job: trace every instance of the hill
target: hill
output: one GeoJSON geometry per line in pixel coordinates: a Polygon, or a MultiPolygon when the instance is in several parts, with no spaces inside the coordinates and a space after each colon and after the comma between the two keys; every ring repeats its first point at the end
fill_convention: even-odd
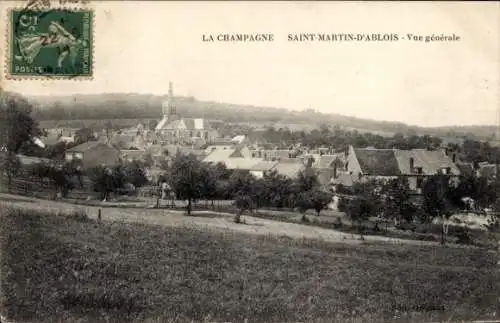
{"type": "MultiPolygon", "coordinates": [[[[293,111],[281,108],[267,107],[198,100],[193,97],[187,97],[177,96],[176,100],[178,113],[186,117],[201,117],[209,119],[223,120],[228,123],[241,123],[253,125],[273,125],[277,128],[287,127],[293,130],[308,130],[318,127],[323,124],[339,126],[347,130],[356,130],[360,132],[371,132],[386,136],[391,136],[396,133],[408,134],[429,135],[441,137],[467,137],[473,139],[492,140],[497,127],[489,125],[483,126],[422,127],[396,122],[370,120],[336,114],[330,114],[320,113],[310,109],[305,111],[293,111]]],[[[105,93],[107,94],[90,95],[58,96],[36,96],[27,98],[35,105],[35,117],[39,120],[66,120],[111,119],[121,118],[130,119],[158,119],[161,115],[161,103],[164,97],[156,95],[131,93],[105,93]]]]}
{"type": "Polygon", "coordinates": [[[1,306],[3,315],[13,321],[64,322],[353,322],[420,322],[498,318],[499,306],[496,298],[499,292],[498,276],[494,255],[484,250],[416,246],[368,244],[355,245],[335,244],[322,241],[271,236],[257,236],[225,231],[216,231],[190,226],[176,228],[135,223],[98,222],[81,214],[54,214],[1,208],[0,219],[2,290],[1,306]]]}

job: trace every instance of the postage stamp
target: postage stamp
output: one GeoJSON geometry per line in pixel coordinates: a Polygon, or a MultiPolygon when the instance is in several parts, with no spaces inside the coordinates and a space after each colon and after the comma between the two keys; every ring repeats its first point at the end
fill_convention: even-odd
{"type": "Polygon", "coordinates": [[[9,46],[6,58],[7,77],[14,78],[26,78],[39,77],[63,79],[83,77],[90,79],[93,75],[93,36],[94,18],[93,11],[89,9],[80,9],[76,10],[64,8],[50,9],[19,9],[10,9],[8,19],[9,27],[8,42],[9,46]]]}

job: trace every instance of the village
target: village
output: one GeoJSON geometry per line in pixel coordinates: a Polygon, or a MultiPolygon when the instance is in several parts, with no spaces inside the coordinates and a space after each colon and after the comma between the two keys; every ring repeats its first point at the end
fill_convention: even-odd
{"type": "MultiPolygon", "coordinates": [[[[286,260],[290,252],[304,252],[304,257],[315,257],[315,264],[326,261],[329,267],[348,266],[349,293],[364,293],[362,298],[367,299],[380,292],[379,288],[366,291],[364,287],[373,275],[381,275],[389,270],[384,259],[373,270],[365,267],[377,253],[403,267],[395,275],[402,278],[410,270],[424,270],[421,279],[427,283],[430,270],[464,271],[486,291],[493,288],[491,270],[496,270],[496,254],[490,251],[497,248],[500,207],[500,188],[498,176],[500,149],[490,143],[461,138],[452,141],[426,135],[394,135],[390,137],[341,129],[338,125],[320,125],[308,132],[285,129],[248,130],[242,126],[200,118],[185,118],[170,83],[158,118],[127,127],[112,126],[113,120],[104,122],[101,127],[65,127],[66,121],[60,121],[58,126],[40,129],[37,121],[30,118],[31,104],[20,95],[3,92],[2,105],[4,114],[1,151],[0,202],[6,205],[2,229],[10,244],[28,244],[28,238],[57,251],[43,256],[45,260],[34,266],[49,283],[30,293],[30,301],[39,304],[48,290],[58,289],[56,281],[65,281],[64,294],[51,293],[55,305],[43,307],[41,311],[75,311],[81,308],[102,308],[102,316],[114,310],[119,321],[135,321],[139,315],[158,315],[158,307],[148,304],[145,310],[133,309],[153,297],[189,317],[192,305],[172,305],[170,297],[184,297],[182,304],[193,304],[185,297],[204,298],[205,292],[179,293],[185,281],[167,278],[185,271],[186,281],[232,293],[230,299],[247,297],[256,301],[255,306],[284,306],[285,300],[272,301],[245,285],[250,276],[236,277],[237,287],[227,287],[223,278],[212,281],[210,270],[205,269],[207,255],[218,258],[210,263],[223,266],[224,275],[233,270],[231,263],[236,255],[240,273],[250,265],[244,248],[275,248],[268,275],[279,282],[280,270],[309,270],[298,262],[286,260]],[[58,241],[72,241],[77,247],[38,238],[41,229],[55,232],[58,241]],[[71,290],[74,278],[92,288],[111,282],[118,284],[100,291],[83,288],[71,290]],[[97,257],[98,248],[118,249],[92,264],[84,257],[97,257]],[[156,281],[144,289],[151,277],[161,280],[164,287],[157,291],[156,281]],[[137,296],[115,296],[121,293],[142,294],[142,302],[137,296]],[[79,251],[73,256],[58,257],[55,253],[70,253],[79,251]],[[45,272],[49,266],[58,266],[51,275],[45,272]],[[185,261],[184,251],[194,256],[185,261]],[[164,261],[178,264],[165,268],[164,261]],[[479,276],[469,269],[483,270],[479,276]],[[346,249],[358,254],[343,255],[346,249]],[[137,265],[141,261],[148,261],[148,266],[137,265]],[[72,275],[60,274],[71,269],[72,275]]],[[[381,302],[396,302],[388,311],[365,310],[391,316],[402,308],[406,313],[423,312],[443,316],[455,296],[431,301],[403,297],[402,291],[398,302],[382,296],[381,302]]],[[[418,292],[424,295],[441,294],[444,287],[458,293],[470,293],[469,285],[454,279],[441,280],[436,272],[429,278],[434,282],[418,292]]],[[[350,308],[336,292],[324,291],[325,303],[342,302],[341,308],[350,308]]],[[[197,316],[218,315],[217,307],[206,306],[197,316]]],[[[239,302],[232,305],[241,315],[250,316],[250,312],[239,302]]],[[[43,248],[35,247],[28,261],[40,258],[43,248]]],[[[477,296],[487,300],[485,307],[492,308],[499,304],[481,294],[477,296]]],[[[303,276],[292,289],[309,279],[303,276]]],[[[259,251],[256,257],[265,257],[267,251],[259,251]]],[[[268,320],[267,314],[259,314],[262,321],[268,320]]],[[[291,310],[289,317],[302,317],[291,310]]],[[[415,284],[411,278],[401,284],[415,284]]],[[[229,302],[224,296],[220,296],[222,304],[229,302]]],[[[390,284],[392,278],[380,278],[390,284]]]]}
{"type": "MultiPolygon", "coordinates": [[[[177,156],[193,156],[201,163],[215,165],[220,164],[230,171],[246,171],[258,180],[271,172],[295,181],[303,171],[311,170],[315,175],[322,190],[333,193],[343,188],[352,188],[355,183],[365,183],[371,180],[386,181],[405,178],[409,191],[415,198],[422,197],[425,180],[440,173],[457,185],[460,178],[469,177],[481,178],[490,183],[496,182],[497,165],[488,161],[474,162],[461,161],[450,145],[433,146],[432,149],[407,149],[346,146],[322,146],[308,147],[299,143],[290,145],[285,148],[283,143],[263,140],[251,140],[247,135],[242,134],[231,137],[222,137],[209,120],[202,118],[185,118],[177,107],[173,91],[173,84],[170,82],[168,94],[162,104],[162,116],[148,124],[140,123],[133,127],[117,129],[106,128],[96,132],[86,129],[62,128],[44,129],[45,136],[33,138],[33,142],[42,149],[47,150],[56,149],[55,159],[51,159],[18,154],[20,163],[26,165],[41,163],[68,162],[78,165],[78,169],[87,170],[100,166],[112,168],[124,163],[139,162],[146,179],[133,191],[140,195],[155,186],[160,186],[166,170],[177,156]]],[[[338,198],[332,198],[329,208],[338,209],[338,198]]],[[[90,181],[82,180],[90,185],[90,181]]]]}

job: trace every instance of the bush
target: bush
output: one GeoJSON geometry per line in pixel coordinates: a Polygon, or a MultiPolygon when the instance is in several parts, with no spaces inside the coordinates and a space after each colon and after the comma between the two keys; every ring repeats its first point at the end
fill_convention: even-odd
{"type": "Polygon", "coordinates": [[[457,243],[462,244],[473,244],[473,239],[470,230],[466,227],[456,227],[453,235],[457,238],[457,243]]]}
{"type": "Polygon", "coordinates": [[[347,206],[350,200],[344,197],[340,197],[338,203],[338,210],[341,212],[346,212],[347,210],[347,206]]]}
{"type": "Polygon", "coordinates": [[[90,219],[85,211],[81,210],[75,210],[75,211],[68,213],[60,213],[59,216],[63,216],[68,219],[75,220],[79,222],[88,222],[91,220],[90,219]]]}

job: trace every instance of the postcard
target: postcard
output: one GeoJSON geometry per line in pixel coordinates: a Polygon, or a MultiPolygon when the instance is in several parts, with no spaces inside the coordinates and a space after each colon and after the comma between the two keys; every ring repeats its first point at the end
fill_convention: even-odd
{"type": "Polygon", "coordinates": [[[271,1],[5,0],[0,2],[0,317],[0,322],[446,322],[500,321],[500,2],[271,1]]]}

